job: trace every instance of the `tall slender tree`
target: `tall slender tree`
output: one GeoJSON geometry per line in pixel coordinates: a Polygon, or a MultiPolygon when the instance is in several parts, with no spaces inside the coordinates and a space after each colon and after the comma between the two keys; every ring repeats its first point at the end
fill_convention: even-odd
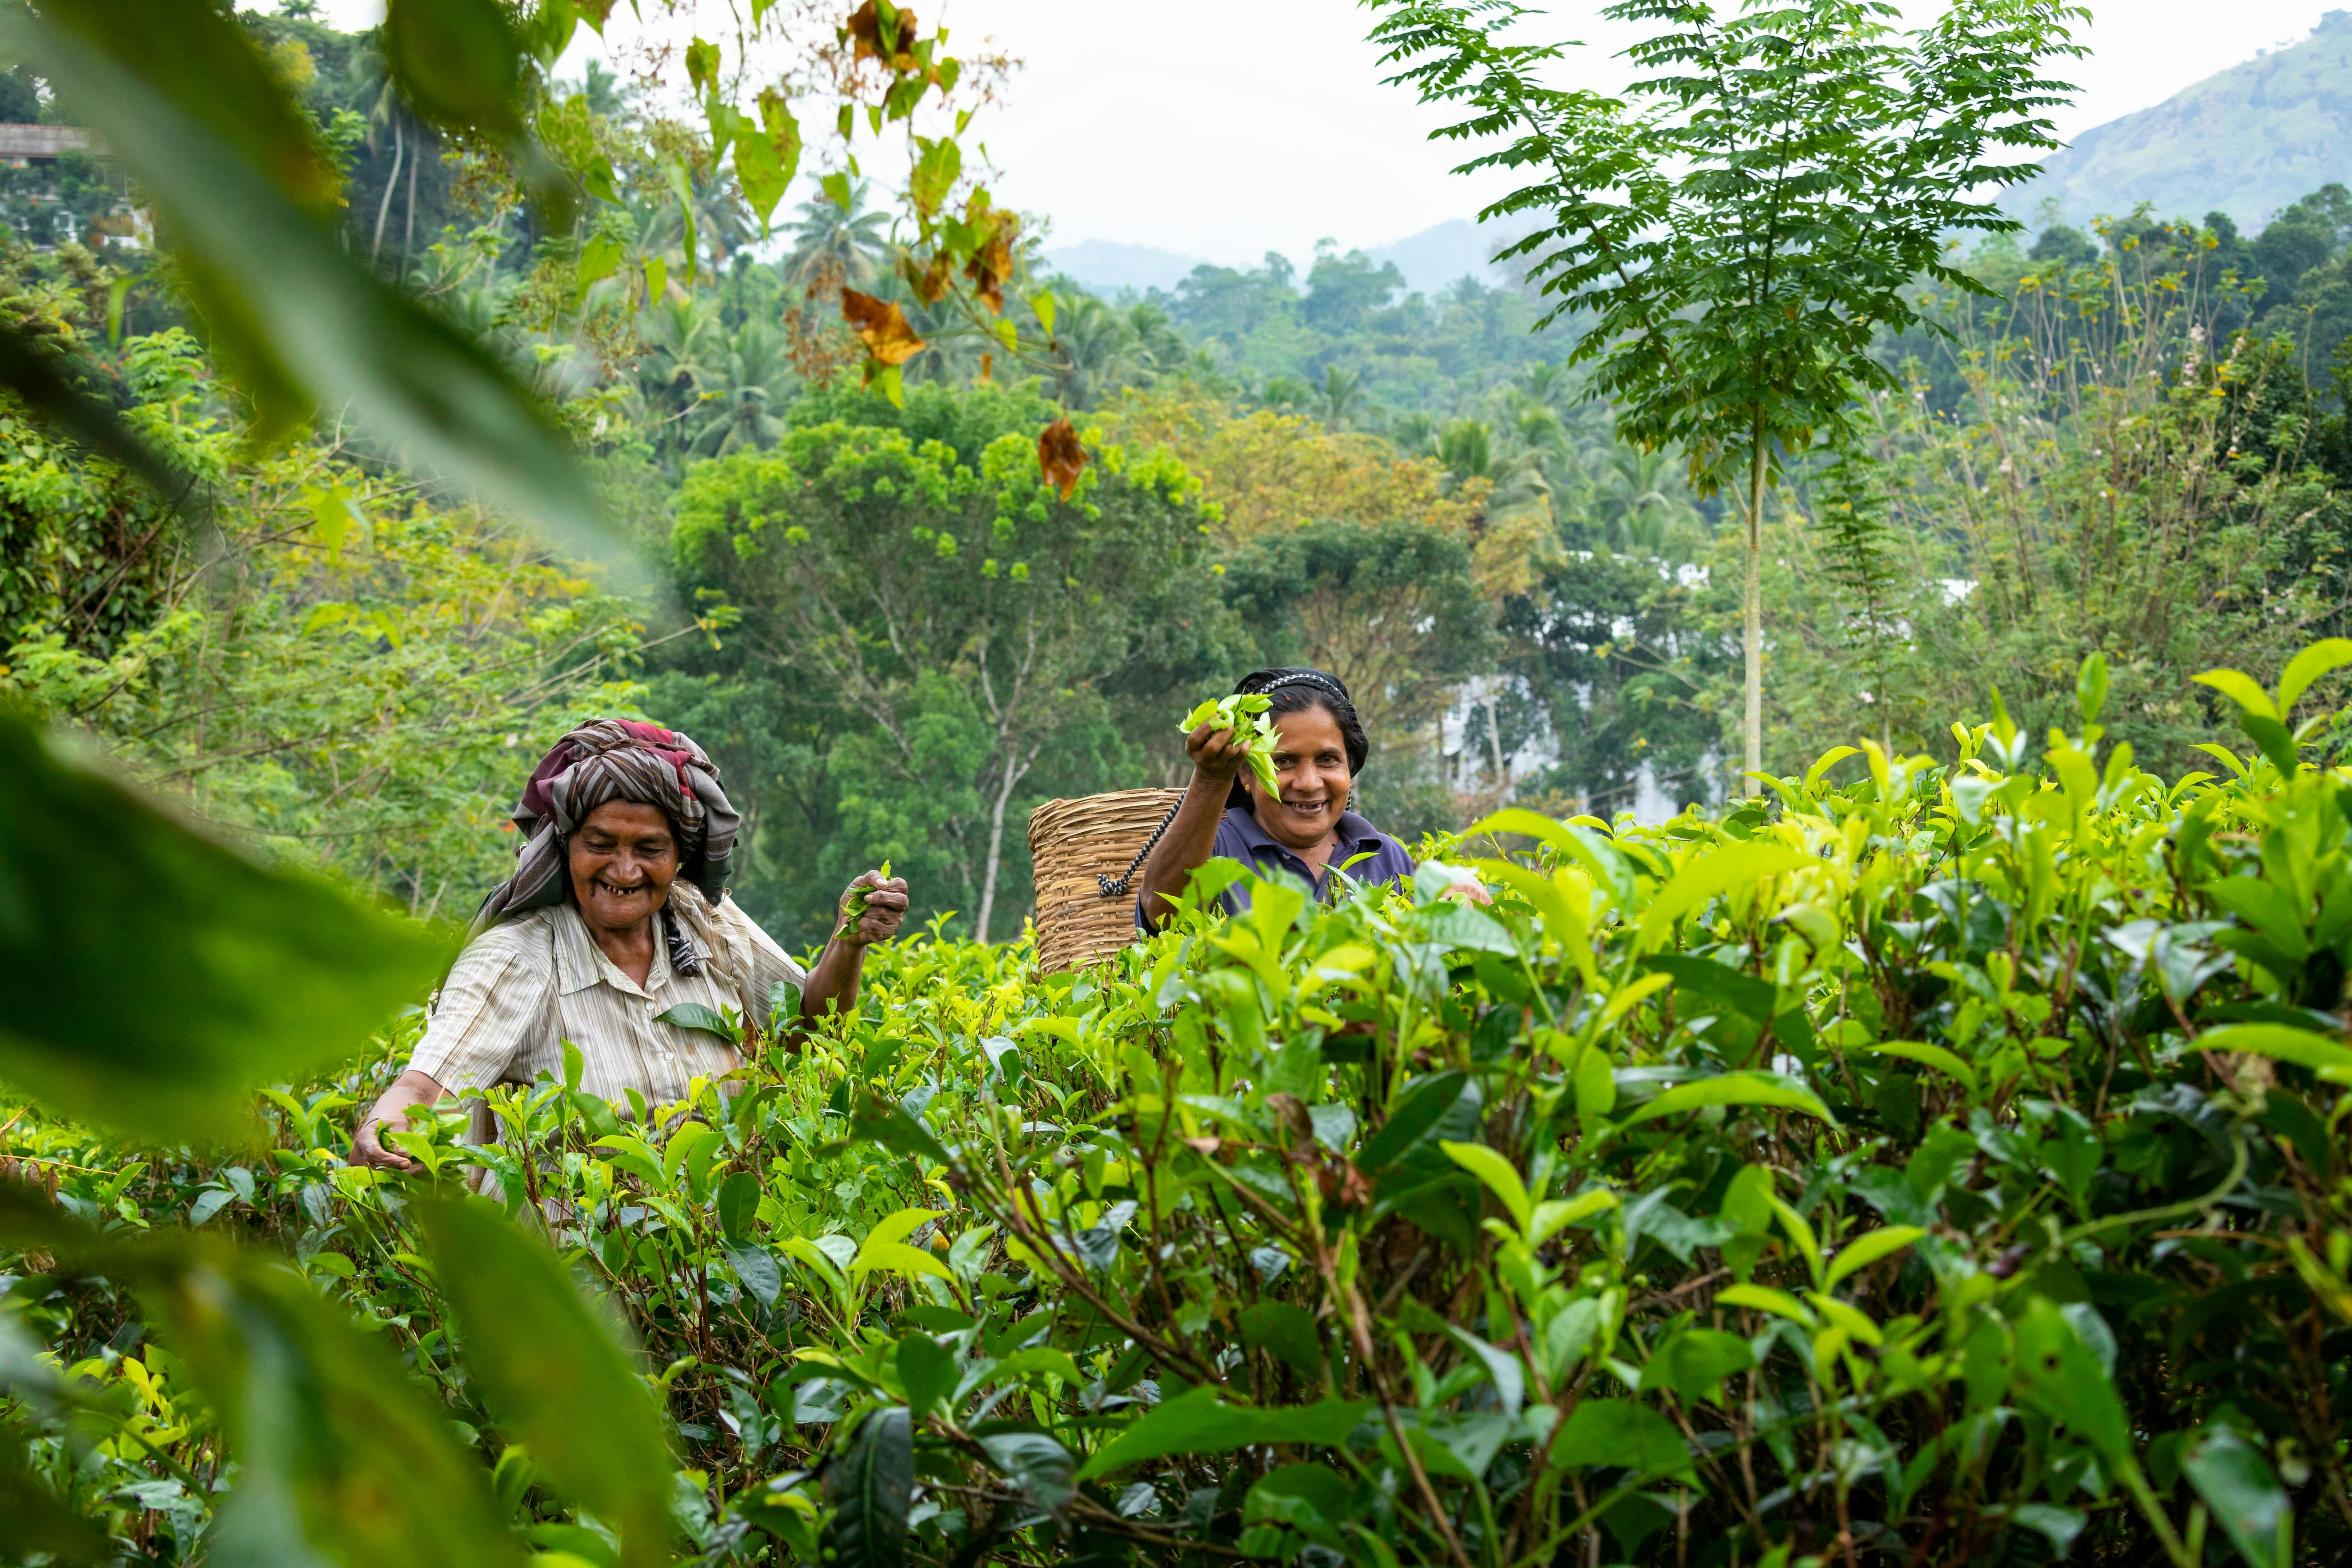
{"type": "Polygon", "coordinates": [[[1370,36],[1421,98],[1469,110],[1436,134],[1463,141],[1508,140],[1462,166],[1514,170],[1526,182],[1480,214],[1536,226],[1500,256],[1518,259],[1560,312],[1587,311],[1592,323],[1573,355],[1596,365],[1585,390],[1613,404],[1621,434],[1646,447],[1680,447],[1702,494],[1736,485],[1745,521],[1743,763],[1750,773],[1761,770],[1761,523],[1765,492],[1794,454],[1846,437],[1859,391],[1897,385],[1871,351],[1875,336],[1921,321],[1905,289],[1922,276],[1974,294],[1986,287],[1947,262],[1953,236],[2017,229],[1990,198],[2040,168],[2023,158],[2058,145],[2048,114],[2071,89],[2042,75],[2044,61],[2083,54],[2069,31],[2089,14],[2068,0],[1954,0],[1931,25],[1906,33],[1884,0],[1623,0],[1602,15],[1655,29],[1628,54],[1643,75],[1621,98],[1546,86],[1540,76],[1563,46],[1500,42],[1496,34],[1531,13],[1514,0],[1364,0],[1381,15],[1370,36]]]}

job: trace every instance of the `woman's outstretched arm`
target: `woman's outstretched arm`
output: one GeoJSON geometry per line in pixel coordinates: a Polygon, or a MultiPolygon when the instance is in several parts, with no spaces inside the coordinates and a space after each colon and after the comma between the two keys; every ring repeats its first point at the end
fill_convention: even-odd
{"type": "Polygon", "coordinates": [[[1194,764],[1194,773],[1175,816],[1142,869],[1141,906],[1146,921],[1153,930],[1164,923],[1173,908],[1172,900],[1183,891],[1192,871],[1209,859],[1234,782],[1248,755],[1239,731],[1203,725],[1187,736],[1187,751],[1194,764]]]}

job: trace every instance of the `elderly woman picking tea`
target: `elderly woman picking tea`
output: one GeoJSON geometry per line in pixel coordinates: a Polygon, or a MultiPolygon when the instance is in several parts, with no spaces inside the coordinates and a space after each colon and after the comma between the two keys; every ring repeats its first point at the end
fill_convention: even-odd
{"type": "MultiPolygon", "coordinates": [[[[648,1106],[683,1099],[693,1078],[719,1076],[740,1064],[737,1048],[711,1034],[663,1022],[660,1016],[688,1003],[734,1010],[749,1022],[768,1017],[772,984],[781,980],[801,985],[803,1016],[854,1007],[866,946],[895,935],[908,906],[906,882],[867,871],[843,894],[832,939],[806,973],[726,895],[739,818],[720,786],[718,769],[688,737],[652,724],[605,720],[568,733],[537,767],[513,816],[523,840],[515,874],[485,900],[473,935],[443,986],[408,1067],[369,1111],[352,1140],[353,1163],[408,1172],[417,1167],[383,1143],[383,1129],[403,1127],[407,1110],[471,1089],[563,1076],[566,1042],[581,1052],[583,1090],[615,1101],[635,1090],[648,1106]]],[[[495,1134],[487,1108],[476,1107],[470,1137],[479,1143],[495,1134]]]]}
{"type": "MultiPolygon", "coordinates": [[[[1165,922],[1193,871],[1213,857],[1231,858],[1266,874],[1280,868],[1302,879],[1328,902],[1346,885],[1396,882],[1412,878],[1415,862],[1401,844],[1351,809],[1355,783],[1369,754],[1369,742],[1344,683],[1327,672],[1297,667],[1255,671],[1235,686],[1236,695],[1265,697],[1274,736],[1271,784],[1248,767],[1248,745],[1241,731],[1202,723],[1186,736],[1194,777],[1144,868],[1135,920],[1146,931],[1165,922]]],[[[1223,909],[1236,914],[1248,906],[1247,891],[1233,887],[1219,896],[1223,909]]]]}

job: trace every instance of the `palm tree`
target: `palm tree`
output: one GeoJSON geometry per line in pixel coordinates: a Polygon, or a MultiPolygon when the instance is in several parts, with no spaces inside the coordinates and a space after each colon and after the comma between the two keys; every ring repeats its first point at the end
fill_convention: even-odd
{"type": "Polygon", "coordinates": [[[1664,449],[1647,453],[1621,444],[1613,449],[1601,478],[1598,504],[1605,542],[1614,550],[1636,550],[1650,555],[1664,556],[1671,537],[1697,520],[1697,514],[1676,475],[1675,455],[1664,449]]]}
{"type": "Polygon", "coordinates": [[[721,373],[702,382],[698,407],[687,419],[695,431],[688,448],[696,457],[719,457],[743,449],[765,449],[780,439],[785,426],[775,413],[790,398],[793,380],[781,339],[765,322],[754,320],[746,323],[728,347],[721,373]]]}
{"type": "Polygon", "coordinates": [[[784,281],[805,292],[812,289],[845,285],[869,291],[888,258],[887,213],[866,209],[867,184],[853,177],[847,187],[849,201],[845,207],[822,194],[803,203],[791,230],[794,246],[782,265],[784,281]]]}
{"type": "Polygon", "coordinates": [[[1114,386],[1148,381],[1150,372],[1150,359],[1129,318],[1091,294],[1078,293],[1065,298],[1056,315],[1053,342],[1056,397],[1067,408],[1087,408],[1114,386]]]}
{"type": "Polygon", "coordinates": [[[727,383],[729,349],[716,309],[702,298],[680,294],[656,301],[646,314],[645,335],[647,352],[637,366],[639,390],[658,427],[667,434],[663,445],[673,453],[684,445],[683,432],[706,400],[706,393],[727,383]]]}
{"type": "Polygon", "coordinates": [[[1326,368],[1324,382],[1316,397],[1316,415],[1328,428],[1338,429],[1351,424],[1362,406],[1364,378],[1360,373],[1345,371],[1334,364],[1326,368]]]}

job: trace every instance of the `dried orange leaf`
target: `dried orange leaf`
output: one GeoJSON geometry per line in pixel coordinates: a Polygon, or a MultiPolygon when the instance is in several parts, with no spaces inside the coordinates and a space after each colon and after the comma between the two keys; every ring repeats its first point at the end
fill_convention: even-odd
{"type": "Polygon", "coordinates": [[[1064,502],[1070,500],[1088,459],[1076,429],[1066,416],[1048,425],[1040,435],[1038,447],[1041,472],[1045,480],[1055,488],[1064,502]]]}
{"type": "Polygon", "coordinates": [[[927,344],[912,331],[898,305],[845,287],[841,291],[843,315],[875,360],[887,366],[898,366],[923,350],[927,344]]]}
{"type": "Polygon", "coordinates": [[[888,39],[883,37],[883,7],[875,0],[866,0],[847,18],[846,32],[855,41],[854,58],[877,58],[887,60],[904,53],[919,30],[914,13],[902,7],[889,7],[891,20],[888,39]]]}

